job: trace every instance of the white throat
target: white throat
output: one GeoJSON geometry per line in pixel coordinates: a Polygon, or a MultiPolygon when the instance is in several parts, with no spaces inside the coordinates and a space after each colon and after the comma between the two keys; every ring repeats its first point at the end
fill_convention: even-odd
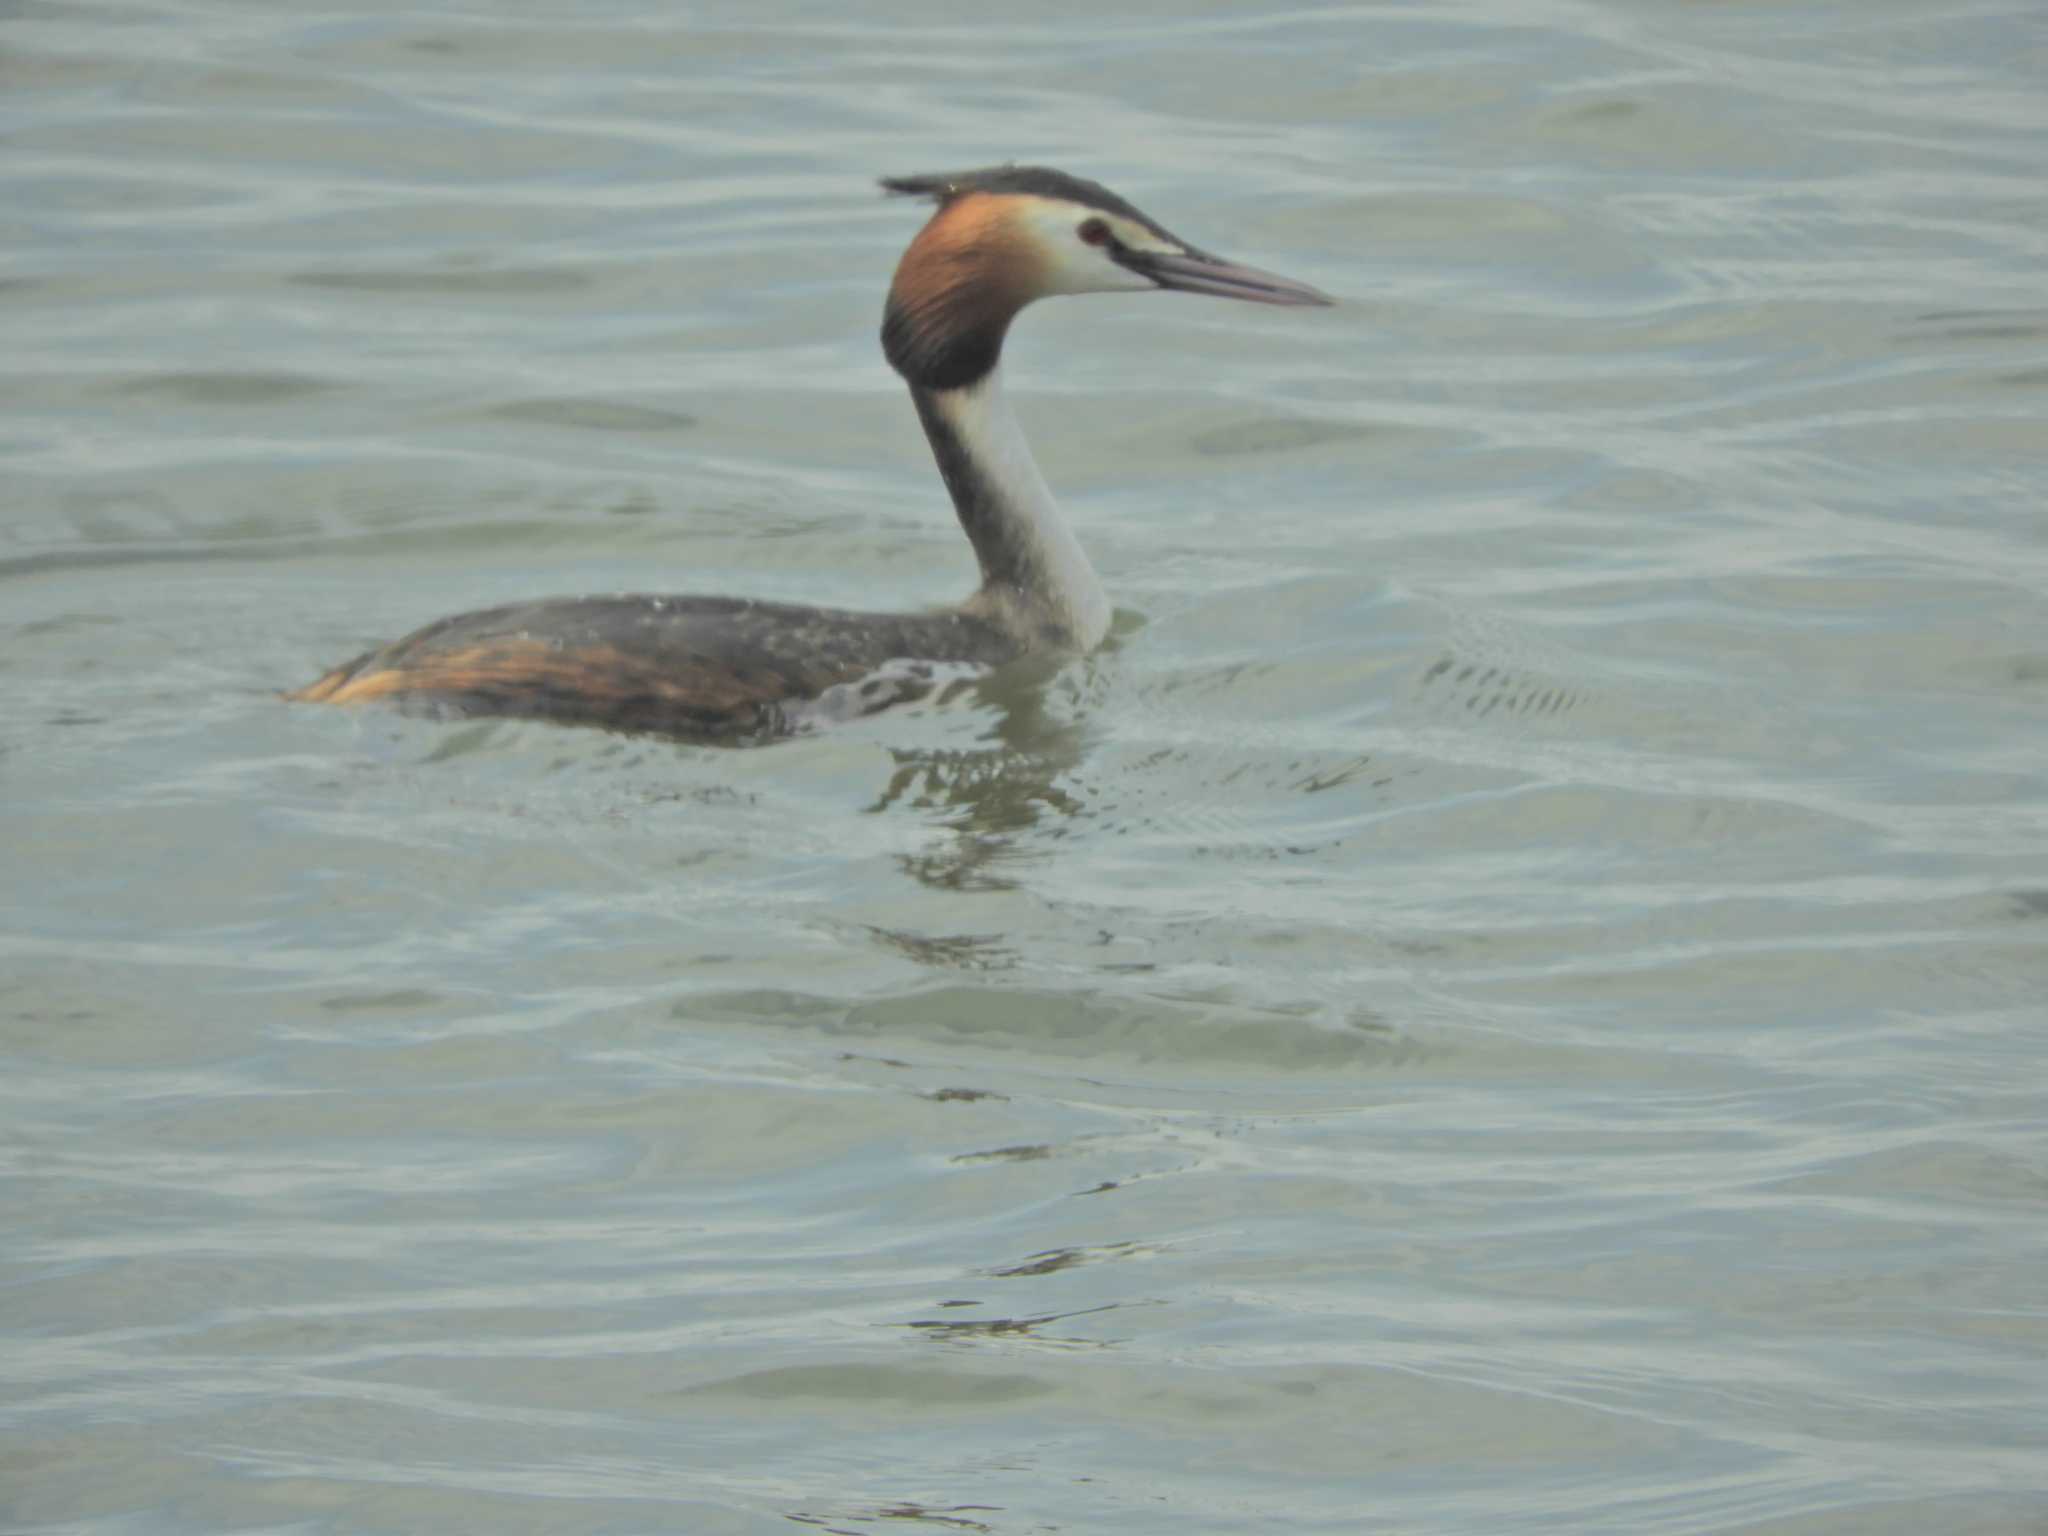
{"type": "Polygon", "coordinates": [[[1090,562],[1058,508],[1005,397],[997,367],[966,388],[917,394],[920,413],[934,415],[953,440],[962,464],[948,464],[948,449],[928,418],[927,429],[963,524],[982,564],[983,588],[969,604],[1005,626],[1086,652],[1099,646],[1108,633],[1113,608],[1090,562]]]}

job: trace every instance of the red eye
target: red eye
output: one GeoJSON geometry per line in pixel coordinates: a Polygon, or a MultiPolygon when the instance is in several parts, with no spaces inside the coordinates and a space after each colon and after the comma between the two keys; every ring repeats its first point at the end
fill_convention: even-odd
{"type": "Polygon", "coordinates": [[[1110,243],[1112,239],[1112,233],[1106,222],[1099,218],[1090,218],[1077,226],[1077,234],[1082,241],[1092,246],[1101,246],[1110,243]]]}

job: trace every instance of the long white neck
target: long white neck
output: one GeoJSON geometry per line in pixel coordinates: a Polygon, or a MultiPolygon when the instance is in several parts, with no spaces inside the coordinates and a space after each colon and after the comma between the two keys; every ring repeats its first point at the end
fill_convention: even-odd
{"type": "Polygon", "coordinates": [[[913,385],[911,392],[957,512],[980,563],[984,585],[969,605],[1013,631],[1028,645],[1053,645],[1088,651],[1098,646],[1109,632],[1111,604],[1089,560],[1059,510],[1002,391],[998,369],[992,369],[976,382],[960,388],[936,392],[913,385]]]}

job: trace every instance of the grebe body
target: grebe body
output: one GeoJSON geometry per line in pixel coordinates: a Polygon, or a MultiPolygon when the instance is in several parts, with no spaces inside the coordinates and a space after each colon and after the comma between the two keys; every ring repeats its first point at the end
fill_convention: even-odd
{"type": "Polygon", "coordinates": [[[622,595],[543,600],[456,615],[343,665],[288,697],[300,700],[349,704],[378,700],[455,716],[514,716],[711,741],[757,741],[787,734],[808,713],[801,707],[846,689],[845,713],[868,713],[923,692],[936,668],[948,665],[995,667],[1024,653],[1008,631],[961,609],[919,614],[872,613],[721,597],[622,595]]]}
{"type": "Polygon", "coordinates": [[[999,353],[1011,319],[1033,299],[1060,294],[1168,289],[1282,305],[1328,305],[1328,297],[1300,283],[1216,258],[1181,241],[1104,187],[1050,169],[1011,167],[884,180],[888,191],[933,198],[939,207],[900,259],[883,317],[883,352],[906,383],[958,516],[979,560],[981,587],[959,606],[925,613],[870,613],[719,597],[616,596],[535,601],[449,617],[348,662],[287,698],[343,704],[382,700],[445,714],[526,717],[711,741],[758,741],[789,733],[827,698],[839,713],[862,713],[919,693],[940,667],[994,667],[1031,653],[1083,653],[1098,647],[1110,629],[1111,605],[1087,557],[1060,514],[1001,390],[999,353]]]}

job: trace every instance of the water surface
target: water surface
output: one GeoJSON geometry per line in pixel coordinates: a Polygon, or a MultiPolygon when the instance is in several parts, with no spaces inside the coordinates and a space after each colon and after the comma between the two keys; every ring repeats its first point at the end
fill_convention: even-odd
{"type": "Polygon", "coordinates": [[[1115,11],[1069,4],[979,24],[954,8],[715,7],[291,8],[119,1],[13,7],[2,33],[6,352],[0,363],[0,1014],[8,1178],[0,1508],[17,1531],[697,1531],[2035,1532],[2048,1528],[2048,1166],[2040,1089],[2048,1059],[2048,397],[2047,38],[2031,6],[1499,4],[1115,11]],[[760,751],[281,705],[274,693],[442,613],[547,594],[657,588],[875,606],[956,598],[973,568],[874,334],[886,273],[919,218],[872,178],[1011,158],[1097,175],[1186,237],[1339,294],[1327,313],[1106,296],[1032,311],[1010,347],[1010,389],[1121,610],[1103,655],[760,751]]]}

